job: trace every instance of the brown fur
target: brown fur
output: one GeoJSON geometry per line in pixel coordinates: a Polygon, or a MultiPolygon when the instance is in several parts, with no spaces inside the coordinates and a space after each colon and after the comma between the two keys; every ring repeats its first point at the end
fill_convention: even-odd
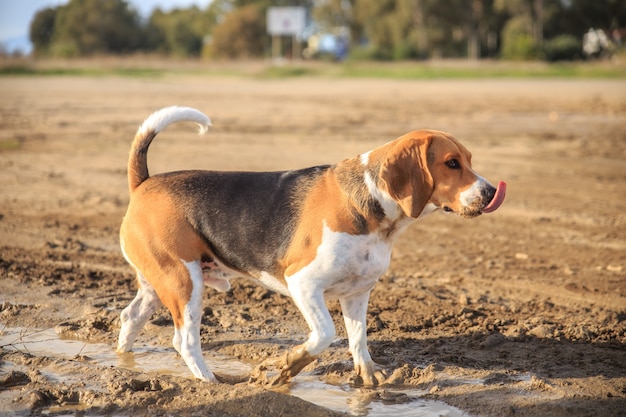
{"type": "Polygon", "coordinates": [[[199,259],[208,251],[206,245],[177,208],[170,195],[153,188],[143,197],[143,189],[152,186],[150,178],[135,190],[135,194],[129,205],[121,230],[122,245],[126,254],[132,261],[135,268],[146,276],[164,305],[170,310],[176,327],[183,325],[182,313],[191,295],[191,282],[188,271],[180,261],[188,262],[199,259]]]}

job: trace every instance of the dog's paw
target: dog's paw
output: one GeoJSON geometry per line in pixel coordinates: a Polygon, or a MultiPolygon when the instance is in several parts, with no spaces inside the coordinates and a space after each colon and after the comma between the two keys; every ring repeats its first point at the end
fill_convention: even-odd
{"type": "Polygon", "coordinates": [[[261,364],[254,368],[249,375],[248,384],[251,385],[267,389],[275,390],[279,390],[284,387],[287,387],[292,377],[288,371],[282,370],[279,371],[278,375],[272,375],[275,373],[269,370],[275,367],[270,365],[270,369],[265,365],[261,364]]]}
{"type": "Polygon", "coordinates": [[[287,352],[283,360],[283,365],[280,370],[279,375],[274,378],[269,382],[269,386],[273,389],[278,388],[289,383],[291,379],[299,373],[303,368],[316,359],[316,357],[309,354],[307,350],[301,345],[300,345],[287,352]]]}
{"type": "Polygon", "coordinates": [[[350,382],[355,386],[361,387],[376,387],[385,384],[389,375],[387,370],[382,366],[372,361],[365,364],[356,366],[354,374],[352,377],[350,382]]]}

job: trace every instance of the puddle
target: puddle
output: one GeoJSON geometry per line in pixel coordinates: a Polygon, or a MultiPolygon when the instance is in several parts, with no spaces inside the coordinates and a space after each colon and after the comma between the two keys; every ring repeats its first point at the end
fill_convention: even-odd
{"type": "MultiPolygon", "coordinates": [[[[17,350],[35,355],[71,359],[79,357],[87,357],[89,362],[104,366],[120,367],[141,372],[154,372],[185,377],[190,377],[189,370],[173,348],[165,348],[136,346],[132,353],[118,355],[110,345],[65,339],[60,338],[53,329],[37,330],[18,328],[3,328],[0,324],[0,346],[6,350],[17,350]]],[[[380,390],[356,389],[347,385],[337,386],[324,383],[314,376],[301,375],[295,378],[289,389],[290,394],[323,407],[361,417],[378,417],[392,415],[396,417],[468,417],[465,413],[442,402],[420,399],[424,391],[401,388],[392,388],[380,390]]],[[[248,375],[251,370],[250,366],[232,359],[215,355],[209,355],[205,352],[204,357],[209,367],[217,373],[232,375],[248,375]]],[[[67,382],[71,377],[50,374],[46,376],[52,380],[67,382]]]]}
{"type": "MultiPolygon", "coordinates": [[[[131,353],[116,354],[113,346],[107,344],[87,342],[60,338],[53,329],[37,330],[31,330],[23,328],[4,328],[0,334],[0,346],[7,350],[17,350],[39,356],[48,356],[72,359],[78,356],[87,357],[88,361],[103,366],[116,366],[140,372],[157,372],[164,374],[187,377],[190,375],[189,370],[173,348],[146,347],[136,344],[131,353]],[[162,364],[167,364],[166,368],[162,364]]],[[[248,375],[252,369],[247,365],[218,355],[209,356],[205,354],[204,358],[210,368],[218,373],[233,375],[248,375]]]]}
{"type": "Polygon", "coordinates": [[[382,417],[386,416],[403,417],[468,417],[468,415],[456,408],[439,401],[427,400],[419,398],[426,392],[421,390],[401,388],[390,388],[374,390],[353,388],[348,385],[336,386],[324,383],[315,377],[309,376],[297,376],[290,389],[291,394],[309,402],[337,411],[347,413],[352,416],[367,417],[382,417]]]}

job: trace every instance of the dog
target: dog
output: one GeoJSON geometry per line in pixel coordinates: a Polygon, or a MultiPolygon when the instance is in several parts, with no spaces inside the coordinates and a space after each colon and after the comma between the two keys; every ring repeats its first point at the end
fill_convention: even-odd
{"type": "Polygon", "coordinates": [[[450,134],[433,130],[415,130],[372,150],[334,165],[325,165],[279,172],[178,171],[149,176],[147,164],[147,151],[154,137],[172,123],[187,121],[196,123],[203,134],[210,126],[210,119],[198,110],[175,106],[161,109],[148,117],[139,128],[132,143],[128,164],[129,205],[120,229],[120,241],[123,255],[136,272],[139,289],[134,299],[122,312],[117,352],[129,352],[137,335],[159,306],[163,303],[171,313],[175,328],[173,344],[195,377],[204,381],[220,382],[203,360],[200,342],[201,304],[205,285],[224,292],[230,288],[229,280],[238,277],[252,278],[273,291],[291,297],[311,329],[308,340],[288,352],[273,385],[285,384],[330,345],[335,336],[335,329],[325,301],[328,297],[340,300],[357,381],[364,386],[377,386],[384,378],[368,352],[366,336],[366,314],[370,293],[379,278],[388,269],[393,242],[413,221],[440,209],[470,218],[496,210],[504,200],[506,185],[501,181],[496,188],[472,170],[470,152],[450,134]]]}

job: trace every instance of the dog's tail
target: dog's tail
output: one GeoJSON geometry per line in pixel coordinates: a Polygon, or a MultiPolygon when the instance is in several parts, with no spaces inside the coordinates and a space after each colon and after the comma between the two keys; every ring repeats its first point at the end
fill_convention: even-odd
{"type": "Polygon", "coordinates": [[[147,163],[147,153],[149,146],[156,135],[171,124],[178,122],[187,121],[194,122],[200,126],[200,134],[205,133],[211,125],[210,119],[200,111],[187,107],[172,106],[161,109],[155,112],[148,117],[139,128],[134,138],[131,148],[128,164],[128,174],[129,188],[132,193],[142,182],[149,178],[147,163]]]}

